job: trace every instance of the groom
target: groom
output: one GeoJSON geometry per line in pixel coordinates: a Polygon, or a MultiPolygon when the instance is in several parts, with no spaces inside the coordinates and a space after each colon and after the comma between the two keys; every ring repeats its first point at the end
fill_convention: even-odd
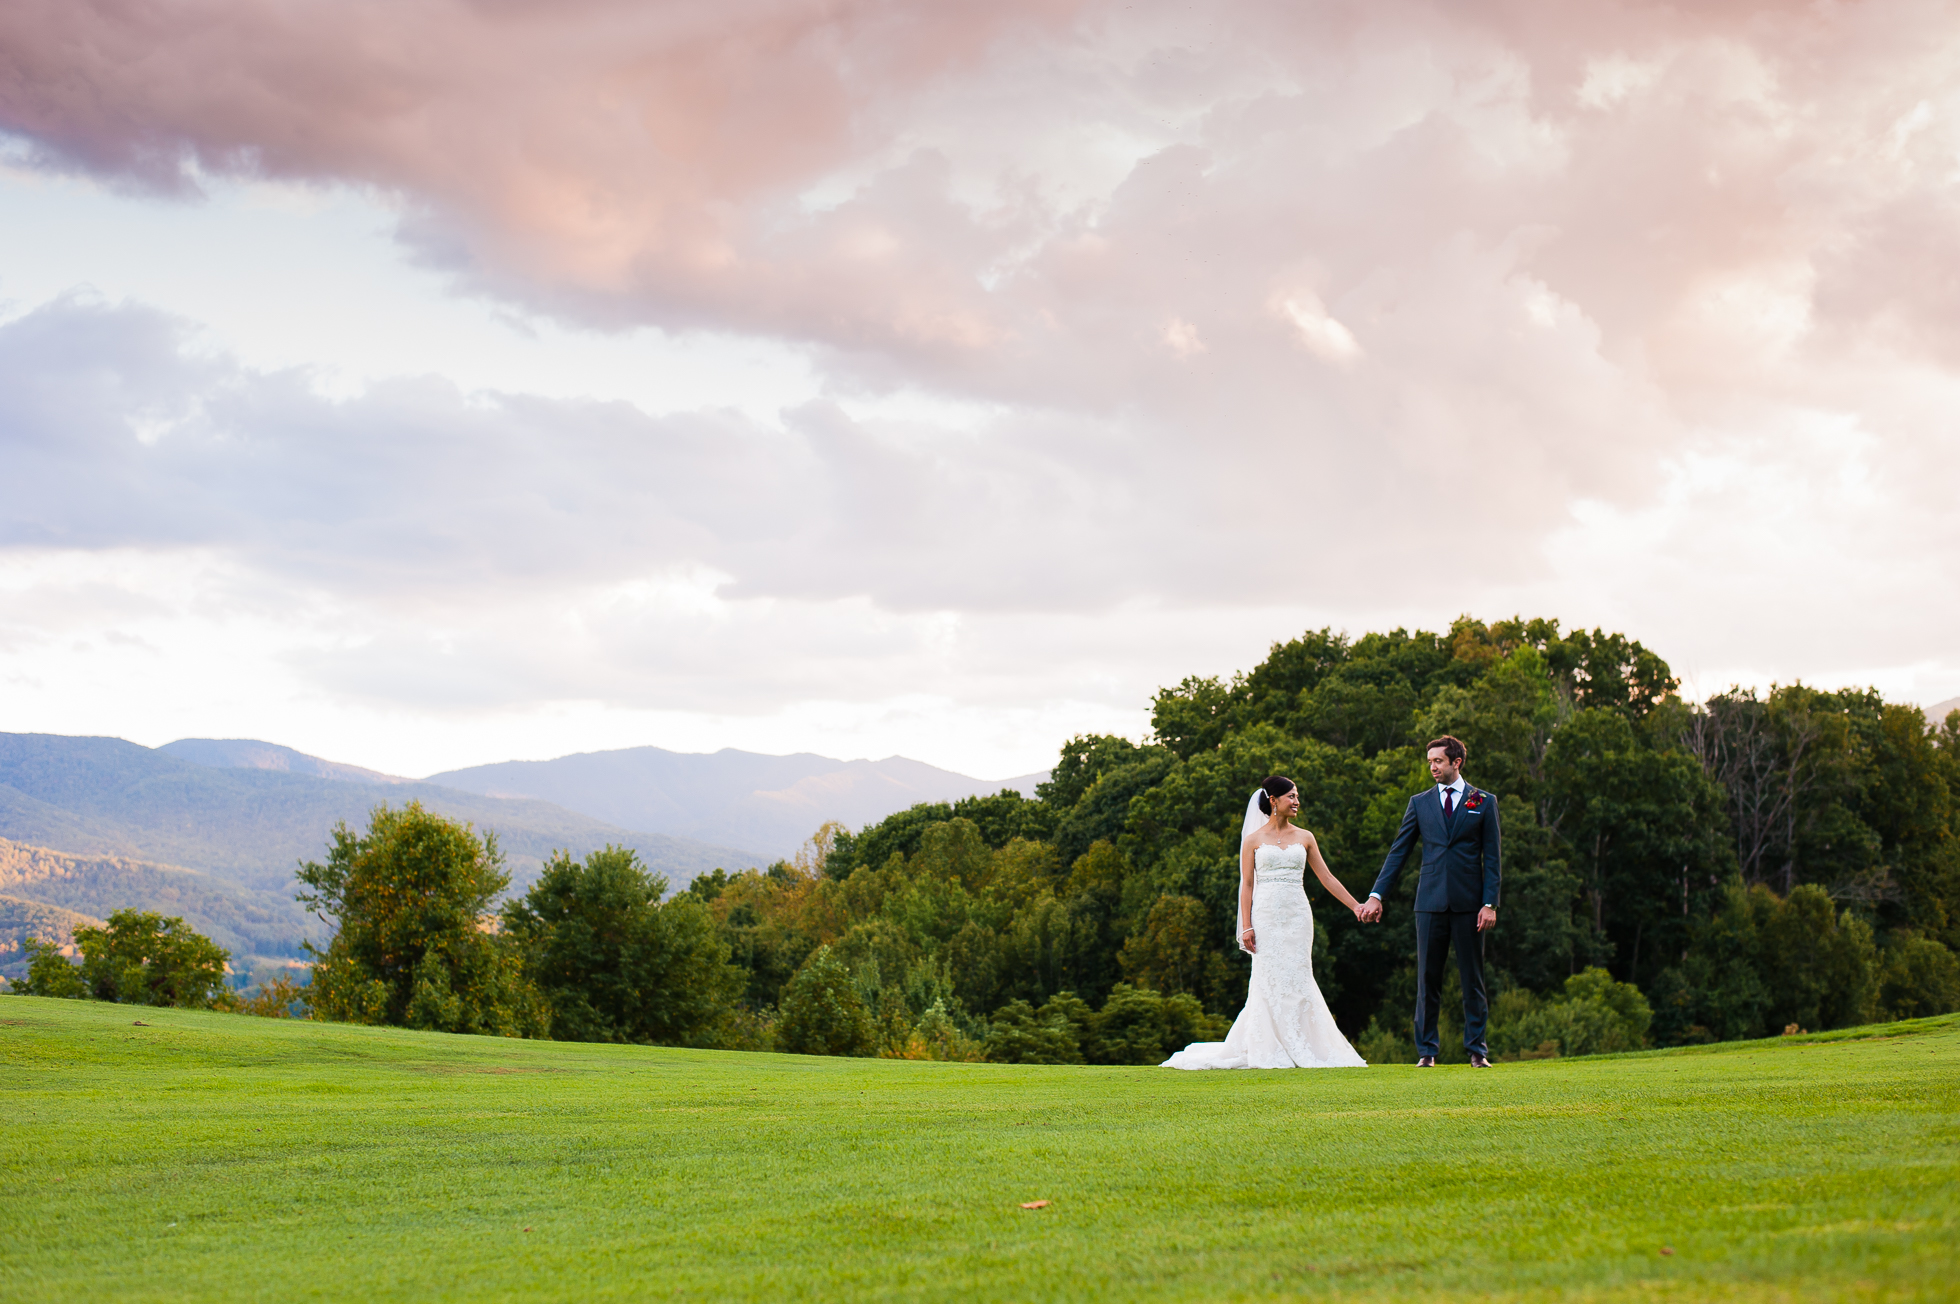
{"type": "Polygon", "coordinates": [[[1460,774],[1467,752],[1461,741],[1447,734],[1430,742],[1426,754],[1435,789],[1412,796],[1376,883],[1358,917],[1368,923],[1381,919],[1383,902],[1420,837],[1423,850],[1416,900],[1418,986],[1414,1025],[1419,1067],[1434,1067],[1439,1049],[1438,1016],[1448,948],[1455,946],[1463,995],[1463,1037],[1472,1067],[1490,1068],[1485,1038],[1488,1004],[1481,962],[1480,933],[1495,926],[1500,874],[1500,834],[1496,796],[1467,785],[1460,774]]]}

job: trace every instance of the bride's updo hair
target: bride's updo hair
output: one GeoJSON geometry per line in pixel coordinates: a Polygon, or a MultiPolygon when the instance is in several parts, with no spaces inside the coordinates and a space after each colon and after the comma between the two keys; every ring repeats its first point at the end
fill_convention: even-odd
{"type": "Polygon", "coordinates": [[[1258,799],[1258,807],[1262,813],[1268,815],[1272,814],[1272,799],[1280,797],[1296,788],[1295,782],[1282,776],[1270,776],[1263,780],[1261,786],[1262,790],[1258,799]]]}

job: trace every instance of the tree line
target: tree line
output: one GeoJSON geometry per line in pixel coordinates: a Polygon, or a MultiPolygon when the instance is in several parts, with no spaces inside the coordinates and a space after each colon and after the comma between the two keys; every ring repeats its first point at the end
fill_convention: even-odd
{"type": "MultiPolygon", "coordinates": [[[[1736,690],[1690,705],[1663,659],[1621,634],[1562,630],[1554,620],[1462,620],[1443,633],[1303,634],[1232,679],[1194,677],[1157,693],[1145,742],[1099,734],[1071,739],[1039,789],[916,806],[856,832],[827,824],[794,859],[733,875],[717,870],[673,894],[626,849],[554,857],[526,894],[495,907],[508,882],[493,840],[419,808],[378,809],[365,833],[338,828],[325,862],[303,866],[304,901],[336,927],[305,996],[319,1017],[466,1032],[819,1053],[1062,1063],[1152,1063],[1189,1041],[1219,1037],[1243,999],[1250,966],[1233,944],[1239,819],[1247,793],[1268,773],[1293,777],[1324,855],[1357,896],[1368,890],[1408,796],[1428,786],[1421,745],[1446,732],[1468,744],[1466,779],[1497,794],[1504,814],[1504,891],[1499,926],[1487,939],[1494,1053],[1515,1058],[1743,1038],[1960,1009],[1960,712],[1932,728],[1917,709],[1868,691],[1736,690]]],[[[1374,928],[1321,909],[1314,967],[1338,1021],[1371,1062],[1413,1059],[1407,1024],[1414,997],[1413,881],[1403,882],[1374,928]]]]}

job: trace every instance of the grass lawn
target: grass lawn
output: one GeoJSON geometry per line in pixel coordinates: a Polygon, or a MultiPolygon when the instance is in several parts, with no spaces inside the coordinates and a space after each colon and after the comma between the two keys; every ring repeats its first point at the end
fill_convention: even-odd
{"type": "Polygon", "coordinates": [[[1389,1298],[1777,1300],[1960,1299],[1960,1015],[1775,1042],[1497,1067],[1217,1073],[865,1061],[508,1041],[8,996],[1,998],[0,1297],[7,1300],[293,1298],[1389,1298]]]}

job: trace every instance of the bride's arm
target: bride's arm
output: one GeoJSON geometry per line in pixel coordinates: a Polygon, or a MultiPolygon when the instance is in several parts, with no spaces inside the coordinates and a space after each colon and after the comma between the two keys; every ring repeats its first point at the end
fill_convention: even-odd
{"type": "Polygon", "coordinates": [[[1251,926],[1254,876],[1254,849],[1249,839],[1242,842],[1241,859],[1241,880],[1239,890],[1239,913],[1240,929],[1239,940],[1243,949],[1249,953],[1256,953],[1256,936],[1251,926]]]}
{"type": "Polygon", "coordinates": [[[1358,911],[1360,906],[1343,884],[1334,876],[1322,857],[1316,840],[1309,833],[1307,845],[1308,858],[1313,871],[1327,889],[1333,895],[1352,911],[1358,911]]]}

